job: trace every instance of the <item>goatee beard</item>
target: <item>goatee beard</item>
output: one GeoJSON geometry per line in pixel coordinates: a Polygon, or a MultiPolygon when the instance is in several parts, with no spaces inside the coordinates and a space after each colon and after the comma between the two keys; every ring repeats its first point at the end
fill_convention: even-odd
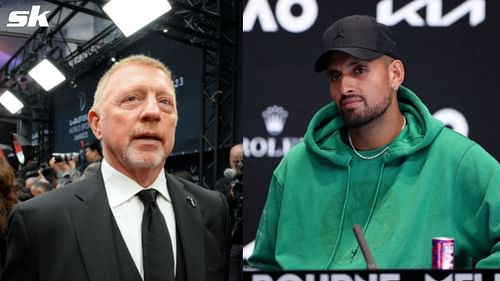
{"type": "Polygon", "coordinates": [[[391,95],[388,95],[382,102],[371,107],[368,106],[364,98],[361,97],[363,102],[365,106],[363,109],[357,109],[362,111],[358,113],[352,112],[346,113],[341,107],[339,111],[341,116],[344,120],[345,126],[349,127],[354,129],[362,127],[370,123],[378,118],[384,114],[389,108],[392,103],[391,95]]]}

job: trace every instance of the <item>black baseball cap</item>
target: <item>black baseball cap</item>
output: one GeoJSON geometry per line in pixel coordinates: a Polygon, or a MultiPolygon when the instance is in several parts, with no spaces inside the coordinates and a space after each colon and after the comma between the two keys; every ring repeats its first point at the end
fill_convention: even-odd
{"type": "Polygon", "coordinates": [[[315,64],[315,70],[318,72],[325,70],[327,66],[329,56],[334,51],[340,51],[348,54],[363,60],[372,60],[384,55],[386,55],[396,59],[400,58],[396,42],[393,37],[392,33],[386,25],[377,22],[375,18],[365,15],[354,15],[340,18],[328,28],[324,33],[322,39],[322,53],[317,60],[315,64]]]}

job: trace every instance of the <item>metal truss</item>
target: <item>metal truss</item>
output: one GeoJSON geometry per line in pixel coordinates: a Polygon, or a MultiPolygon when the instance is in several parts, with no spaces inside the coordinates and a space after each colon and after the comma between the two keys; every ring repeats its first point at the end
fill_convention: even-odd
{"type": "Polygon", "coordinates": [[[200,138],[198,154],[198,177],[201,184],[207,187],[213,187],[216,179],[222,175],[221,170],[228,161],[220,151],[228,149],[236,142],[234,131],[235,123],[236,86],[238,78],[237,43],[240,26],[240,12],[238,0],[219,0],[215,1],[171,1],[173,9],[169,17],[166,17],[153,26],[153,29],[166,37],[199,47],[203,50],[203,91],[201,101],[200,124],[200,138]]]}
{"type": "Polygon", "coordinates": [[[222,159],[223,154],[219,154],[224,148],[229,149],[236,141],[234,132],[235,126],[236,83],[238,79],[237,46],[238,35],[240,30],[239,25],[240,18],[239,0],[219,0],[214,8],[219,16],[216,23],[216,32],[218,36],[218,40],[214,49],[205,49],[204,54],[204,97],[202,105],[203,112],[201,124],[203,124],[200,143],[200,151],[204,151],[207,148],[213,151],[213,157],[208,159],[211,162],[207,164],[201,152],[199,161],[201,165],[205,164],[204,174],[199,177],[206,180],[206,184],[214,183],[221,174],[221,170],[229,159],[222,159]]]}
{"type": "MultiPolygon", "coordinates": [[[[11,88],[30,110],[31,114],[19,116],[11,119],[34,120],[39,122],[39,145],[42,150],[53,149],[53,96],[45,94],[27,75],[27,70],[44,57],[50,58],[69,75],[70,83],[82,74],[120,50],[143,37],[148,32],[157,32],[168,38],[203,49],[203,92],[201,96],[199,159],[198,176],[204,186],[212,186],[219,175],[223,166],[227,159],[221,159],[220,151],[228,148],[236,142],[234,134],[235,120],[235,94],[238,75],[237,48],[238,33],[241,28],[240,4],[238,0],[170,0],[172,10],[145,29],[128,38],[124,37],[115,25],[111,23],[87,42],[68,38],[60,31],[76,14],[81,13],[107,20],[107,16],[100,8],[103,2],[99,0],[72,1],[45,0],[58,6],[48,16],[49,27],[37,29],[24,44],[0,70],[0,88],[11,88]]],[[[41,151],[45,156],[48,152],[41,151]]]]}

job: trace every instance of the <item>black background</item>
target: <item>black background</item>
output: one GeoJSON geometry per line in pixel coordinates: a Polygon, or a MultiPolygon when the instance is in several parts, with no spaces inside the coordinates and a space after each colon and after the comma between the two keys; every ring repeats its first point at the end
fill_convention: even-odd
{"type": "MultiPolygon", "coordinates": [[[[470,27],[468,14],[448,27],[413,27],[403,21],[391,27],[399,45],[406,71],[404,85],[413,90],[427,105],[431,113],[444,108],[452,108],[464,114],[469,126],[469,137],[487,149],[498,160],[500,156],[500,138],[498,105],[500,101],[500,71],[498,66],[500,62],[498,39],[500,32],[500,2],[491,0],[486,1],[486,19],[477,26],[470,27]]],[[[321,50],[321,35],[328,26],[341,17],[354,14],[365,14],[375,16],[378,1],[346,0],[316,0],[319,10],[317,19],[311,28],[301,33],[291,33],[280,27],[277,32],[263,32],[258,21],[252,30],[243,34],[243,102],[245,109],[243,122],[245,139],[250,140],[256,137],[269,138],[261,114],[268,106],[277,105],[284,107],[289,113],[283,133],[275,138],[278,143],[285,137],[302,137],[312,116],[320,107],[331,102],[324,73],[316,73],[313,69],[314,63],[321,50]]],[[[274,157],[256,157],[245,146],[245,176],[244,243],[253,240],[266,196],[272,172],[281,159],[274,157]]],[[[443,15],[447,13],[466,1],[447,1],[443,1],[443,15]]],[[[396,10],[413,1],[394,1],[396,10]]],[[[300,5],[294,5],[291,12],[300,16],[300,5]]],[[[277,1],[268,0],[269,5],[274,12],[277,1]]],[[[425,20],[426,7],[418,11],[425,20]]]]}

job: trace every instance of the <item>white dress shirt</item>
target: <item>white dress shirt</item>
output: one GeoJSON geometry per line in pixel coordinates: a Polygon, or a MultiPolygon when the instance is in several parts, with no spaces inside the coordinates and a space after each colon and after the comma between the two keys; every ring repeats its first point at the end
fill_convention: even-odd
{"type": "Polygon", "coordinates": [[[157,204],[165,219],[171,239],[174,258],[174,274],[176,269],[176,247],[176,227],[174,211],[170,196],[168,192],[166,179],[163,168],[153,183],[149,186],[144,188],[131,179],[126,176],[115,169],[104,159],[103,159],[101,168],[106,192],[109,204],[116,222],[130,254],[143,280],[144,276],[142,245],[142,237],[141,228],[144,206],[140,199],[135,195],[144,189],[154,188],[162,195],[157,197],[157,204]]]}

